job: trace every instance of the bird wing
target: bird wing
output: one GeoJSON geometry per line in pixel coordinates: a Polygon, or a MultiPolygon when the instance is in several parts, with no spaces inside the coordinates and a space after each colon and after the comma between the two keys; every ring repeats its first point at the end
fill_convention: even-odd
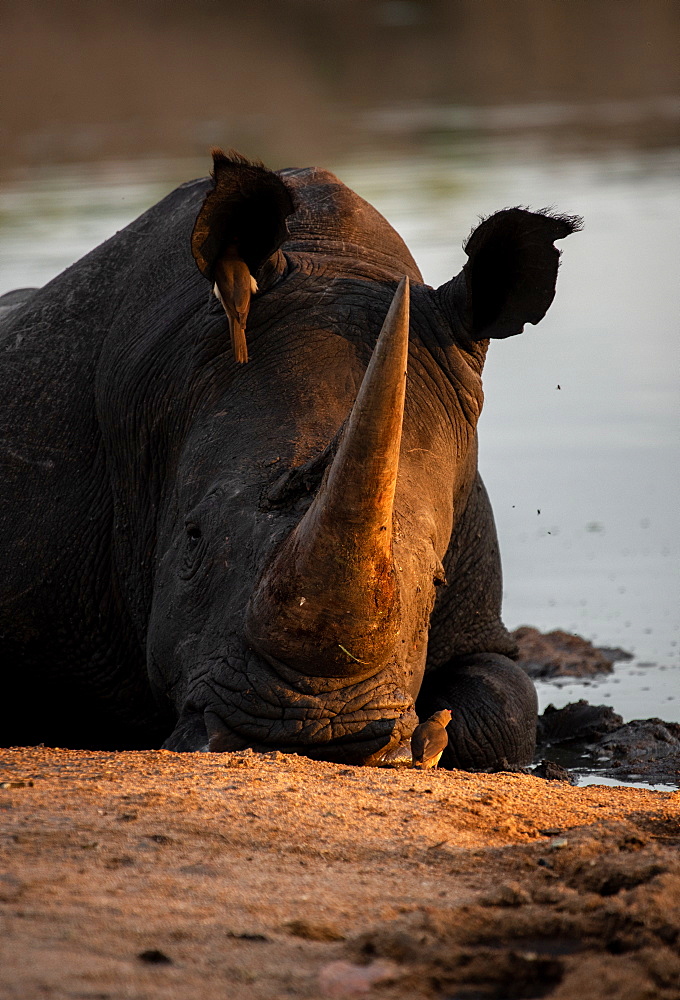
{"type": "Polygon", "coordinates": [[[417,763],[426,761],[442,753],[448,743],[448,736],[446,728],[437,723],[428,721],[418,726],[414,732],[411,739],[412,759],[417,763]]]}
{"type": "Polygon", "coordinates": [[[247,362],[248,356],[245,328],[250,307],[251,293],[258,288],[244,261],[238,258],[221,258],[216,264],[214,293],[223,306],[229,322],[232,347],[236,362],[247,362]]]}

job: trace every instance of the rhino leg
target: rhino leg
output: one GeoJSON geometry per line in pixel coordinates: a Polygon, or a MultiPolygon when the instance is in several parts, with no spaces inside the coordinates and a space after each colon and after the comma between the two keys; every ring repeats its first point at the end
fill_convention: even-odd
{"type": "Polygon", "coordinates": [[[452,721],[448,726],[449,742],[441,760],[441,767],[481,770],[527,765],[531,760],[535,750],[537,703],[535,688],[527,674],[506,656],[493,653],[481,653],[455,658],[427,677],[419,696],[417,708],[419,717],[424,718],[443,708],[452,708],[452,721]]]}
{"type": "Polygon", "coordinates": [[[517,649],[501,620],[502,581],[499,550],[491,507],[481,478],[476,474],[464,509],[456,525],[444,561],[448,584],[441,588],[431,620],[427,670],[417,704],[418,718],[425,718],[440,708],[451,707],[454,716],[449,726],[449,746],[441,761],[443,766],[482,770],[507,765],[522,766],[530,762],[534,753],[537,717],[537,699],[532,680],[511,660],[517,649]]]}

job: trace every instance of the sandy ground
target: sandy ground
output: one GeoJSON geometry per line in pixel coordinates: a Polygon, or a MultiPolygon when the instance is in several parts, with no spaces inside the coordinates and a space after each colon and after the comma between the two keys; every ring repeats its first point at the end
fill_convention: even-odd
{"type": "Polygon", "coordinates": [[[680,995],[680,961],[677,948],[680,919],[680,795],[627,788],[574,787],[529,776],[340,766],[277,753],[194,754],[81,752],[38,748],[0,751],[0,997],[21,1000],[64,998],[159,1000],[372,996],[386,998],[586,998],[676,1000],[680,995]]]}

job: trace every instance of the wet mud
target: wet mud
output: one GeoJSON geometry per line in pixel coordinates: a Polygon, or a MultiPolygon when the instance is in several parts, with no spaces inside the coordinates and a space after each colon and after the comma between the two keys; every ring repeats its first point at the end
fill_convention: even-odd
{"type": "MultiPolygon", "coordinates": [[[[594,705],[581,698],[559,709],[550,704],[538,719],[536,765],[533,770],[534,775],[551,780],[577,781],[574,769],[624,781],[643,781],[650,784],[680,784],[680,725],[655,718],[634,720],[627,723],[610,705],[594,705]]],[[[577,635],[559,630],[544,634],[534,628],[523,626],[512,632],[519,648],[518,663],[535,679],[547,680],[565,677],[586,678],[613,672],[615,662],[632,659],[631,654],[621,649],[595,646],[577,635]]]]}
{"type": "MultiPolygon", "coordinates": [[[[556,765],[569,764],[620,780],[641,781],[651,784],[680,784],[680,725],[655,718],[625,722],[608,706],[590,704],[583,699],[558,710],[550,704],[538,719],[538,756],[549,759],[558,747],[561,759],[554,761],[556,765]]],[[[533,773],[545,777],[550,776],[535,769],[533,773]]]]}
{"type": "Polygon", "coordinates": [[[530,626],[522,626],[510,633],[518,646],[517,662],[532,678],[543,680],[564,677],[586,678],[601,674],[612,673],[614,662],[632,659],[632,655],[623,649],[610,647],[596,647],[590,642],[575,634],[560,630],[544,633],[530,626]]]}

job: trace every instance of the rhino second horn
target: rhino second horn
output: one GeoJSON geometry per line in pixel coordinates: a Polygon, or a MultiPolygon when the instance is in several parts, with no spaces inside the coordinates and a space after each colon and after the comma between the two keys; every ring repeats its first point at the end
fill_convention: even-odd
{"type": "Polygon", "coordinates": [[[255,649],[310,674],[341,677],[369,674],[381,668],[396,646],[399,630],[399,600],[392,553],[392,522],[404,410],[409,323],[409,281],[405,276],[397,288],[331,466],[314,501],[259,582],[249,604],[245,627],[255,649]]]}

